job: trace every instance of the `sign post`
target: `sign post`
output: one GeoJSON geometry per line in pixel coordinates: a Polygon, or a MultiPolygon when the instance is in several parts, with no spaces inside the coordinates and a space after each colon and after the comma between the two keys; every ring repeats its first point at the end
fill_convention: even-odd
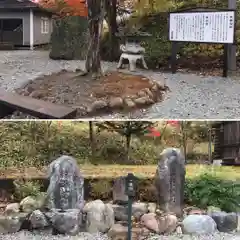
{"type": "Polygon", "coordinates": [[[205,11],[195,11],[191,10],[178,12],[174,12],[170,13],[169,28],[169,39],[172,43],[171,65],[172,73],[176,73],[176,62],[177,48],[178,42],[193,43],[220,44],[224,44],[224,56],[223,76],[227,78],[228,66],[228,47],[234,43],[235,29],[235,10],[229,10],[205,11]]]}
{"type": "Polygon", "coordinates": [[[126,190],[126,194],[128,197],[128,231],[127,240],[132,240],[132,207],[133,199],[135,196],[136,187],[135,184],[136,177],[131,173],[128,173],[125,183],[126,183],[125,190],[126,190]]]}
{"type": "MultiPolygon", "coordinates": [[[[228,54],[227,52],[228,60],[228,68],[231,73],[232,73],[236,72],[237,68],[237,61],[236,57],[237,47],[236,41],[234,44],[229,44],[228,47],[228,54]]],[[[236,0],[228,0],[228,8],[236,11],[237,9],[237,7],[236,0]]],[[[235,22],[236,24],[236,20],[235,18],[235,22]]]]}

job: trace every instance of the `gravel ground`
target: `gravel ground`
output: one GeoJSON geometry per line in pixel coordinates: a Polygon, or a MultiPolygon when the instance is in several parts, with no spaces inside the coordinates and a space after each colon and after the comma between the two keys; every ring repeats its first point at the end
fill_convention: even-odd
{"type": "MultiPolygon", "coordinates": [[[[53,236],[52,235],[45,233],[34,233],[23,231],[13,234],[4,235],[0,235],[0,240],[109,240],[106,235],[95,234],[85,233],[81,233],[77,236],[61,236],[63,235],[53,236]]],[[[235,235],[224,233],[216,233],[212,235],[191,236],[189,235],[179,235],[161,236],[153,235],[148,238],[148,240],[176,240],[180,239],[187,240],[240,240],[240,235],[235,235]]]]}
{"type": "MultiPolygon", "coordinates": [[[[141,73],[156,80],[161,81],[163,75],[166,77],[166,83],[172,92],[167,93],[163,102],[158,103],[147,109],[142,111],[137,111],[130,114],[116,114],[101,116],[101,118],[158,118],[163,118],[168,119],[172,118],[193,119],[228,119],[239,118],[240,114],[240,82],[238,78],[233,79],[229,78],[213,77],[203,77],[191,74],[166,74],[150,71],[138,71],[141,73]]],[[[83,68],[85,61],[55,61],[48,59],[48,51],[32,51],[21,50],[17,51],[1,51],[0,58],[0,88],[12,91],[26,83],[30,80],[44,74],[49,74],[60,71],[62,69],[67,69],[72,70],[78,67],[83,68]]],[[[109,63],[103,62],[103,70],[116,69],[116,63],[109,63]]]]}

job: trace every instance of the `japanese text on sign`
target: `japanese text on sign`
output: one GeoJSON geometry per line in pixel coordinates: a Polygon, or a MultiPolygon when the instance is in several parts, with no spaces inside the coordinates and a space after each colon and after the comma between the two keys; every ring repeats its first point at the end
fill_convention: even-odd
{"type": "Polygon", "coordinates": [[[199,12],[177,13],[170,13],[169,36],[170,41],[184,41],[191,42],[214,43],[234,43],[234,33],[235,15],[235,11],[222,11],[220,12],[199,12]]]}

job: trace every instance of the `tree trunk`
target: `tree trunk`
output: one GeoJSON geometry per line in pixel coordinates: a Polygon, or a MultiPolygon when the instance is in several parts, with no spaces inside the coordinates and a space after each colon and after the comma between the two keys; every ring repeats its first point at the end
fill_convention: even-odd
{"type": "Polygon", "coordinates": [[[102,76],[101,60],[100,53],[100,44],[102,31],[103,27],[104,13],[104,0],[87,0],[88,7],[89,27],[90,41],[86,60],[85,67],[86,72],[92,74],[92,77],[95,78],[102,76]]]}
{"type": "Polygon", "coordinates": [[[187,161],[187,141],[186,141],[187,139],[185,126],[184,122],[181,122],[181,126],[182,138],[182,143],[184,155],[185,161],[187,161]]]}
{"type": "Polygon", "coordinates": [[[107,20],[109,31],[109,57],[111,61],[113,61],[117,60],[119,48],[118,40],[116,36],[117,30],[118,32],[117,23],[117,0],[105,0],[105,5],[107,16],[107,20]]]}
{"type": "Polygon", "coordinates": [[[126,149],[127,161],[129,161],[130,148],[131,140],[131,134],[130,134],[126,136],[126,149]]]}
{"type": "Polygon", "coordinates": [[[93,126],[93,122],[91,121],[89,121],[89,136],[91,148],[91,151],[92,159],[94,159],[95,153],[95,143],[94,139],[93,126]]]}
{"type": "Polygon", "coordinates": [[[129,163],[129,155],[130,151],[131,137],[132,136],[131,129],[131,123],[132,122],[128,121],[126,126],[126,130],[125,134],[126,138],[126,150],[127,160],[129,163]]]}

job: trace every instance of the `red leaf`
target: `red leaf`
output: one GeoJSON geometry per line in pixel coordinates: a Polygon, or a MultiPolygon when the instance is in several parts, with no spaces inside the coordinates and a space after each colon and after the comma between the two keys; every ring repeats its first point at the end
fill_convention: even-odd
{"type": "Polygon", "coordinates": [[[179,121],[177,120],[169,120],[168,119],[167,124],[174,126],[178,126],[179,125],[179,121]]]}
{"type": "Polygon", "coordinates": [[[150,128],[149,131],[148,135],[147,133],[148,136],[157,137],[161,136],[161,133],[157,130],[153,128],[150,128]]]}

